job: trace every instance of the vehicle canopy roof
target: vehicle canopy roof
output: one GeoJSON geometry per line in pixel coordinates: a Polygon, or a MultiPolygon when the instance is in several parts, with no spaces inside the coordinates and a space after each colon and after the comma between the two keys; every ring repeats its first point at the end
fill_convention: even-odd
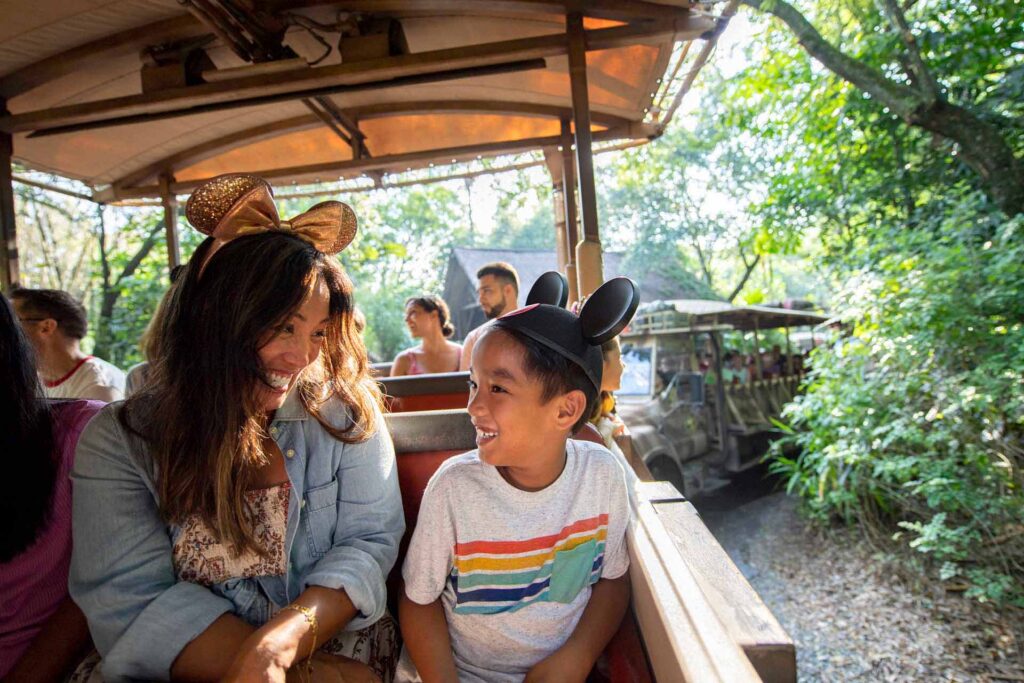
{"type": "Polygon", "coordinates": [[[691,299],[652,302],[642,307],[626,335],[665,332],[678,332],[682,330],[712,329],[724,326],[743,331],[759,330],[816,325],[828,320],[828,316],[810,311],[758,305],[735,305],[722,301],[691,299]]]}
{"type": "MultiPolygon", "coordinates": [[[[30,168],[80,180],[94,189],[94,198],[106,202],[186,193],[206,179],[227,172],[253,172],[275,182],[312,182],[404,171],[425,166],[555,146],[567,139],[573,109],[568,61],[568,3],[539,0],[476,2],[445,0],[340,1],[14,0],[5,3],[0,35],[0,93],[10,113],[0,117],[0,130],[14,133],[14,160],[30,168]]],[[[645,141],[658,135],[702,63],[688,47],[695,38],[714,38],[725,22],[693,8],[688,0],[595,0],[578,4],[583,17],[591,128],[594,141],[645,141]]]]}

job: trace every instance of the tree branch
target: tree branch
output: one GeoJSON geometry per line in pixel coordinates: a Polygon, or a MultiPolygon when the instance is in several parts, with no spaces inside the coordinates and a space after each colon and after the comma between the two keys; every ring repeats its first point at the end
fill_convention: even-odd
{"type": "Polygon", "coordinates": [[[740,254],[745,266],[745,271],[740,281],[727,298],[728,302],[732,303],[745,286],[754,269],[755,269],[761,258],[761,254],[756,254],[753,260],[748,263],[741,248],[740,254]]]}
{"type": "Polygon", "coordinates": [[[160,232],[163,226],[158,221],[150,231],[140,248],[125,265],[115,282],[115,286],[119,285],[124,279],[131,276],[152,249],[156,244],[158,240],[160,232]]]}
{"type": "Polygon", "coordinates": [[[803,48],[813,57],[834,73],[869,94],[902,118],[909,120],[921,103],[919,94],[911,88],[892,82],[880,72],[845,54],[826,40],[808,21],[801,12],[784,0],[743,0],[744,4],[757,10],[771,14],[787,25],[803,48]]]}
{"type": "Polygon", "coordinates": [[[903,12],[895,0],[884,0],[884,5],[889,19],[898,31],[906,47],[911,64],[909,74],[918,86],[925,100],[925,104],[931,105],[942,96],[938,85],[924,61],[914,36],[903,12]]]}

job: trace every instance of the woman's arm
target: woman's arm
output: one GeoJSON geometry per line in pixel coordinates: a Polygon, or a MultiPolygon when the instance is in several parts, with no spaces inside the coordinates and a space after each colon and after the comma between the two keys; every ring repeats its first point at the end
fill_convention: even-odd
{"type": "Polygon", "coordinates": [[[354,607],[353,622],[348,625],[349,630],[370,626],[383,616],[387,604],[385,581],[397,558],[399,544],[405,525],[393,445],[382,415],[377,412],[377,432],[364,442],[338,445],[342,450],[334,476],[338,483],[336,509],[337,522],[329,539],[330,548],[300,579],[301,590],[318,587],[342,591],[354,607]]]}
{"type": "Polygon", "coordinates": [[[138,441],[130,441],[116,420],[117,403],[102,409],[84,430],[79,441],[73,471],[72,523],[73,545],[68,592],[85,615],[93,640],[103,659],[103,678],[110,683],[126,679],[167,680],[173,662],[187,645],[213,625],[224,614],[231,611],[231,603],[196,584],[178,581],[173,570],[171,534],[159,514],[151,477],[146,471],[144,454],[131,451],[145,449],[138,441]]]}
{"type": "Polygon", "coordinates": [[[619,628],[628,605],[630,592],[628,573],[614,579],[601,579],[594,586],[586,607],[575,629],[563,646],[531,668],[524,683],[584,681],[603,650],[619,628]]]}
{"type": "Polygon", "coordinates": [[[5,683],[24,683],[62,680],[90,650],[92,645],[86,621],[81,611],[70,598],[66,598],[44,624],[41,630],[19,660],[4,679],[5,683]]]}
{"type": "Polygon", "coordinates": [[[400,625],[405,645],[423,683],[457,683],[458,679],[443,607],[439,599],[425,605],[414,602],[403,593],[399,605],[400,625]]]}

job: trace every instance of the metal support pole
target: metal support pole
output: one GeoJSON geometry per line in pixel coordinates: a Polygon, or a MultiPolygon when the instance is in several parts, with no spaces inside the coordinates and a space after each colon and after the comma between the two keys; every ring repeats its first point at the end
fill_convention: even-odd
{"type": "MultiPolygon", "coordinates": [[[[19,282],[19,277],[16,224],[15,219],[16,215],[14,201],[12,164],[13,148],[12,134],[0,132],[0,284],[4,293],[9,295],[19,282]]],[[[5,116],[9,114],[5,100],[0,97],[0,115],[5,116]]]]}
{"type": "Polygon", "coordinates": [[[576,199],[576,173],[575,158],[572,151],[573,140],[569,121],[564,119],[561,123],[562,186],[564,212],[565,239],[567,246],[566,256],[567,260],[564,272],[569,284],[569,302],[577,302],[581,299],[577,276],[576,247],[579,241],[578,218],[576,199]]]}
{"type": "Polygon", "coordinates": [[[161,196],[164,212],[165,233],[168,257],[168,272],[180,264],[180,252],[177,228],[177,209],[176,198],[170,188],[173,178],[168,174],[161,174],[160,179],[161,196]]]}
{"type": "Polygon", "coordinates": [[[603,270],[597,211],[592,152],[592,142],[586,62],[586,43],[582,13],[571,13],[566,16],[569,70],[572,100],[581,221],[583,229],[583,240],[576,245],[576,256],[580,294],[586,296],[595,290],[603,281],[603,270]]]}
{"type": "Polygon", "coordinates": [[[790,338],[790,329],[787,325],[785,329],[787,356],[787,370],[786,374],[790,376],[794,374],[793,365],[793,356],[790,338]]]}
{"type": "Polygon", "coordinates": [[[755,352],[754,356],[758,375],[758,379],[765,379],[764,371],[761,352],[758,325],[757,321],[755,317],[754,339],[755,343],[755,352]]]}
{"type": "Polygon", "coordinates": [[[561,153],[557,149],[551,148],[544,148],[545,164],[549,172],[552,182],[552,192],[557,264],[558,271],[564,273],[569,260],[568,253],[568,245],[565,227],[565,215],[564,196],[562,184],[562,177],[563,173],[561,153]]]}

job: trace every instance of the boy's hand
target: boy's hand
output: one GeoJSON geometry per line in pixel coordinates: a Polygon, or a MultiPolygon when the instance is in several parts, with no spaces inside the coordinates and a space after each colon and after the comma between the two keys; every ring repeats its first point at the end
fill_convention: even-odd
{"type": "Polygon", "coordinates": [[[323,653],[318,653],[314,657],[314,669],[320,667],[331,670],[333,677],[323,679],[335,683],[341,681],[345,683],[381,683],[380,679],[368,665],[351,658],[338,655],[331,655],[323,653]]]}
{"type": "Polygon", "coordinates": [[[558,650],[536,664],[529,670],[523,683],[581,683],[585,681],[591,667],[583,661],[572,656],[569,650],[563,648],[558,650]]]}

